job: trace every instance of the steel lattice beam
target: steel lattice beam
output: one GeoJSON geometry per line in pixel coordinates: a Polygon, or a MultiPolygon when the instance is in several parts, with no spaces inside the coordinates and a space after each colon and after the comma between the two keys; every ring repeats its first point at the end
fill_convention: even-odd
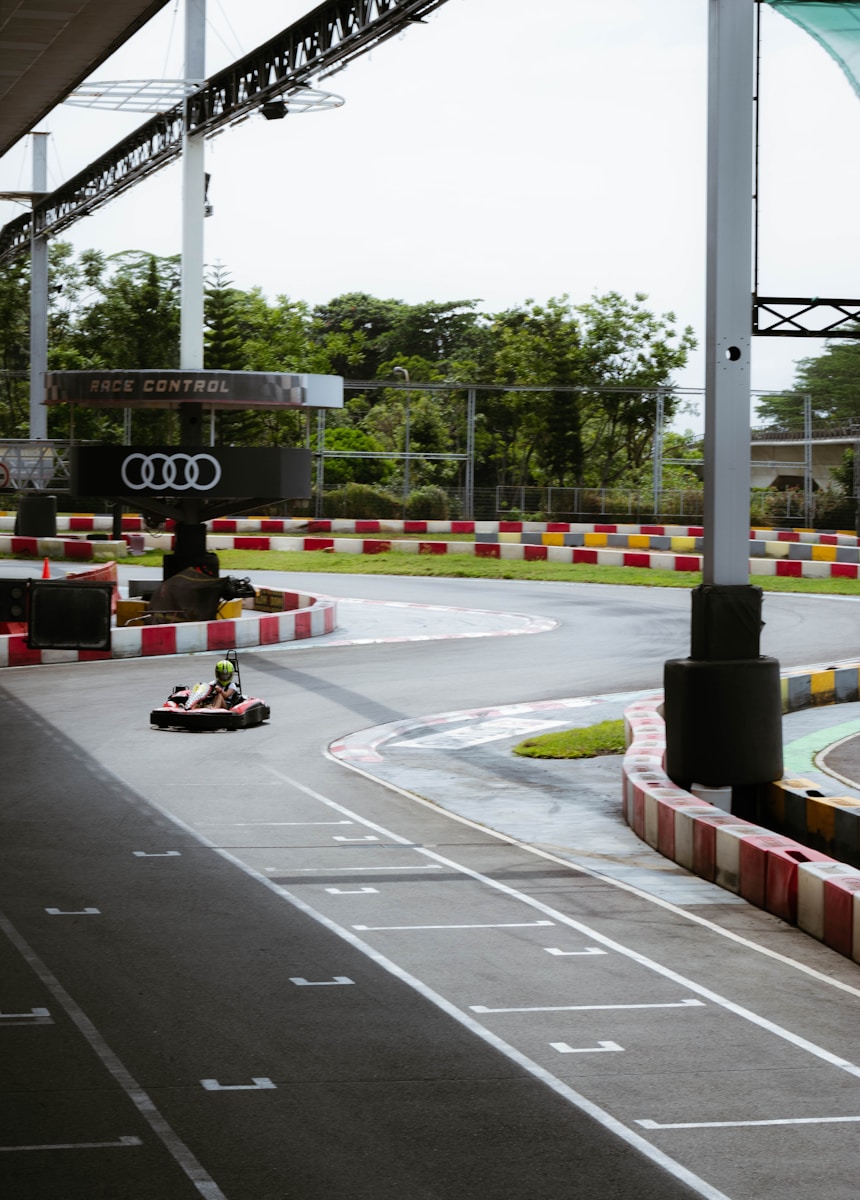
{"type": "Polygon", "coordinates": [[[0,264],[29,251],[31,236],[54,236],[180,155],[187,114],[188,130],[207,135],[250,114],[267,101],[309,86],[311,79],[334,73],[442,5],[446,0],[327,0],[301,19],[209,80],[184,103],[149,120],[24,214],[0,229],[0,264]]]}
{"type": "Polygon", "coordinates": [[[757,336],[829,337],[860,338],[860,299],[833,299],[814,297],[753,297],[753,333],[757,336]]]}

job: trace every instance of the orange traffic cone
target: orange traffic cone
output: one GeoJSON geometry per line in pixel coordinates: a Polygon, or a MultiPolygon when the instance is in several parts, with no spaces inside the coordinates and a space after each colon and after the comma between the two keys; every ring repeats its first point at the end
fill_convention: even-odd
{"type": "Polygon", "coordinates": [[[51,572],[49,562],[49,558],[45,557],[43,562],[42,579],[51,579],[51,572]]]}

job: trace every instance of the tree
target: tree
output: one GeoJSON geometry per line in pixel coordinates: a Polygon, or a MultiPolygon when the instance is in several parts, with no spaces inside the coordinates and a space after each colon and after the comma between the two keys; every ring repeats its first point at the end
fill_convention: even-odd
{"type": "MultiPolygon", "coordinates": [[[[498,483],[562,486],[608,486],[641,466],[653,442],[656,416],[655,389],[669,389],[673,370],[683,366],[696,341],[689,326],[678,334],[673,313],[658,317],[643,306],[647,296],[638,293],[632,301],[612,292],[575,307],[567,296],[498,314],[490,330],[493,381],[510,385],[523,384],[552,390],[501,394],[484,408],[486,420],[484,438],[496,442],[489,455],[499,467],[498,483]]],[[[669,391],[663,396],[666,421],[673,416],[677,402],[669,391]]]]}
{"type": "MultiPolygon", "coordinates": [[[[386,483],[391,473],[390,461],[380,458],[331,458],[324,461],[324,478],[326,488],[338,487],[350,482],[372,485],[386,483]]],[[[356,452],[371,453],[384,449],[380,443],[359,429],[342,427],[333,427],[325,430],[325,449],[352,453],[356,452]]]]}
{"type": "Polygon", "coordinates": [[[71,339],[76,348],[86,352],[96,348],[109,369],[166,369],[178,367],[180,317],[179,294],[179,257],[162,258],[138,251],[126,251],[104,260],[93,281],[101,296],[83,314],[71,339]]]}
{"type": "Polygon", "coordinates": [[[29,413],[29,273],[27,260],[17,259],[0,269],[0,435],[7,438],[27,437],[29,413]]]}
{"type": "Polygon", "coordinates": [[[811,397],[812,419],[823,422],[857,422],[860,418],[860,341],[829,342],[822,355],[801,360],[796,364],[794,392],[765,397],[759,400],[756,406],[756,414],[763,422],[787,429],[803,428],[805,395],[811,397]]]}
{"type": "Polygon", "coordinates": [[[242,370],[244,359],[242,337],[239,328],[239,296],[222,264],[218,263],[209,272],[204,297],[204,365],[207,370],[242,370]]]}
{"type": "Polygon", "coordinates": [[[420,358],[433,362],[439,369],[455,358],[466,356],[475,343],[478,318],[474,312],[475,301],[428,302],[412,305],[393,299],[381,300],[364,293],[348,293],[314,309],[312,335],[327,355],[332,373],[364,379],[379,379],[382,364],[399,356],[420,358]]]}

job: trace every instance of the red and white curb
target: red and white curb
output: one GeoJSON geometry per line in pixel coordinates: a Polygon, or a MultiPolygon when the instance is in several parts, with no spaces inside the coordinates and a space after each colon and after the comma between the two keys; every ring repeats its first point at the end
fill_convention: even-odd
{"type": "Polygon", "coordinates": [[[29,649],[26,634],[0,635],[0,667],[12,667],[211,652],[256,647],[265,647],[319,636],[333,632],[337,623],[337,601],[332,598],[319,598],[285,591],[283,602],[291,607],[289,611],[266,613],[250,611],[239,619],[123,627],[111,630],[111,650],[103,651],[29,649]]]}
{"type": "Polygon", "coordinates": [[[636,835],[663,856],[708,881],[716,883],[787,922],[796,925],[844,955],[860,963],[860,871],[768,829],[739,818],[675,784],[665,773],[665,727],[662,715],[662,694],[633,703],[625,712],[628,748],[623,760],[623,808],[626,821],[636,835]]]}

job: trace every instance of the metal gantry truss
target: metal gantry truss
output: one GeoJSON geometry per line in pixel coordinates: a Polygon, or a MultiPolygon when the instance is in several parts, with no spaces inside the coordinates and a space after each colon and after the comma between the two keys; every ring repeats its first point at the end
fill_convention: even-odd
{"type": "Polygon", "coordinates": [[[183,132],[209,134],[245,118],[266,103],[308,89],[311,79],[327,77],[442,6],[447,0],[327,0],[291,26],[208,80],[184,102],[149,120],[59,188],[35,204],[33,209],[0,229],[0,264],[29,251],[32,236],[52,237],[174,160],[181,153],[183,132]]]}
{"type": "Polygon", "coordinates": [[[860,337],[860,299],[834,299],[815,297],[768,297],[753,295],[753,334],[759,336],[802,337],[829,337],[852,338],[860,337]]]}

